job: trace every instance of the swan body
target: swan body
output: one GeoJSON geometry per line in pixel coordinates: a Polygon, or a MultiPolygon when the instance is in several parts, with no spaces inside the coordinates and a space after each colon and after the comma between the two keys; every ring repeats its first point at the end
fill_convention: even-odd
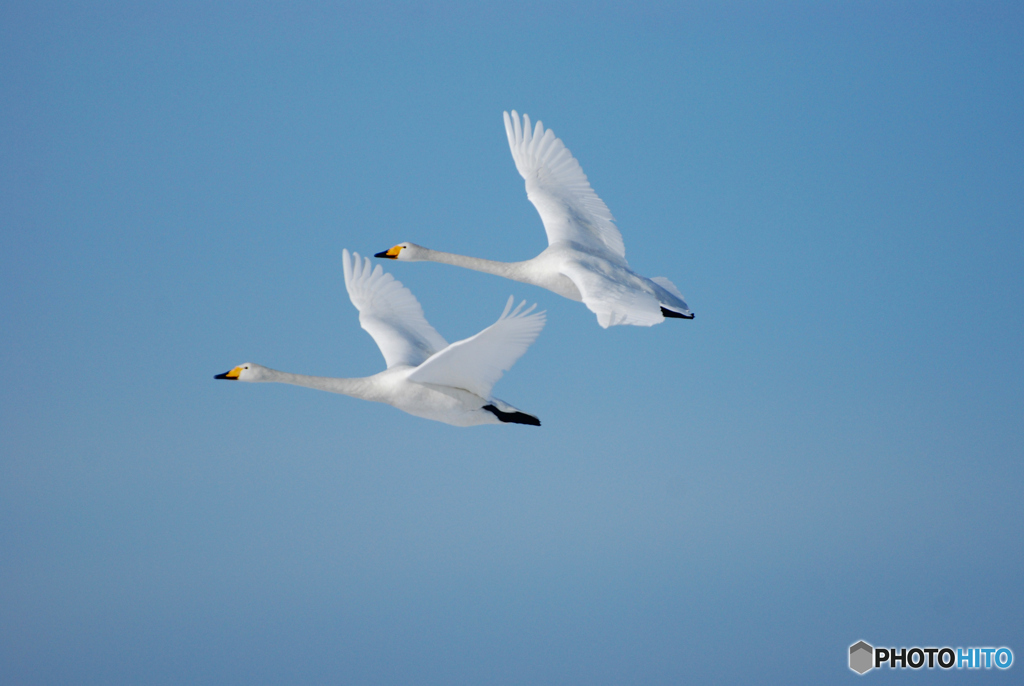
{"type": "Polygon", "coordinates": [[[692,319],[693,315],[678,289],[665,277],[647,278],[636,273],[627,264],[621,235],[608,208],[592,189],[578,162],[559,139],[539,121],[531,131],[530,117],[504,113],[506,131],[515,164],[525,182],[528,198],[540,214],[550,245],[537,257],[521,262],[501,262],[433,250],[408,242],[400,243],[374,257],[410,261],[432,261],[467,268],[542,287],[570,299],[583,302],[596,315],[600,326],[627,325],[651,326],[670,318],[692,319]]]}
{"type": "Polygon", "coordinates": [[[360,378],[335,378],[292,374],[252,363],[244,363],[214,378],[253,382],[277,382],[302,386],[388,404],[413,415],[457,426],[506,423],[540,425],[539,420],[492,396],[491,388],[534,341],[546,322],[544,312],[531,314],[534,306],[524,310],[525,301],[514,309],[511,296],[497,322],[473,336],[449,345],[425,319],[420,304],[408,289],[378,266],[373,269],[369,259],[343,250],[343,263],[346,285],[351,300],[360,313],[360,324],[374,339],[385,358],[387,369],[372,376],[360,378]]]}

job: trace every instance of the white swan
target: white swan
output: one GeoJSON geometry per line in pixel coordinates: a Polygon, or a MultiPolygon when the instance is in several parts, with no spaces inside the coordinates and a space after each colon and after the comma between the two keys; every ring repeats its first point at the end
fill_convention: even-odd
{"type": "Polygon", "coordinates": [[[525,180],[528,197],[539,212],[548,237],[549,247],[536,257],[522,262],[506,263],[432,250],[404,241],[374,257],[413,261],[432,261],[464,267],[543,287],[567,298],[583,302],[596,316],[601,327],[625,324],[649,326],[662,322],[666,317],[689,319],[694,317],[679,290],[665,277],[646,278],[633,272],[627,264],[621,235],[608,208],[592,189],[579,164],[562,142],[538,120],[532,133],[528,115],[523,115],[522,125],[515,110],[504,114],[505,127],[516,167],[525,180]]]}
{"type": "Polygon", "coordinates": [[[343,250],[344,277],[350,299],[360,313],[360,324],[374,339],[385,358],[388,369],[370,377],[346,379],[290,374],[247,362],[214,378],[243,381],[289,383],[388,404],[413,415],[458,426],[505,423],[541,425],[536,417],[522,412],[491,395],[492,387],[534,341],[545,324],[545,312],[530,314],[535,305],[524,311],[525,300],[512,311],[514,299],[510,297],[502,314],[495,323],[473,336],[449,345],[425,319],[420,304],[409,290],[378,266],[374,269],[369,260],[343,250]]]}

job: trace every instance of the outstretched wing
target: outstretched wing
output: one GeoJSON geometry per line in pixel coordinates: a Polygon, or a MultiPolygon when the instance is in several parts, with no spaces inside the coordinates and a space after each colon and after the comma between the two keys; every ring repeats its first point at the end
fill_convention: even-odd
{"type": "Polygon", "coordinates": [[[539,334],[545,323],[545,312],[530,314],[536,305],[524,310],[525,300],[512,311],[514,299],[511,295],[502,314],[495,323],[472,337],[456,342],[429,358],[409,375],[409,380],[421,383],[430,383],[466,389],[488,400],[494,385],[509,368],[523,355],[539,334]]]}
{"type": "Polygon", "coordinates": [[[374,268],[368,258],[361,258],[357,252],[352,255],[345,249],[343,253],[343,265],[346,287],[352,302],[360,313],[359,318],[361,327],[371,335],[383,354],[388,368],[400,364],[416,366],[438,351],[446,348],[448,344],[426,320],[420,305],[411,292],[378,265],[374,268]]]}
{"type": "Polygon", "coordinates": [[[550,244],[560,241],[571,241],[585,246],[609,259],[625,264],[625,249],[621,235],[608,208],[592,189],[582,168],[561,140],[549,129],[545,131],[540,120],[532,132],[529,116],[524,114],[521,123],[517,112],[513,110],[510,117],[508,112],[504,113],[505,126],[511,150],[517,169],[525,180],[528,197],[540,214],[550,244]]]}

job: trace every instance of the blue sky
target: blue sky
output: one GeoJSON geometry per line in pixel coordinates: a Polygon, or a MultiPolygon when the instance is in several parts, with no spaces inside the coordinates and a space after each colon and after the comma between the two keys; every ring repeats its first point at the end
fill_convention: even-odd
{"type": "MultiPolygon", "coordinates": [[[[1006,646],[1023,655],[1024,317],[1024,133],[1024,13],[1015,3],[657,4],[630,10],[606,4],[297,6],[9,3],[0,21],[0,331],[5,370],[0,405],[0,682],[25,684],[196,683],[556,684],[819,683],[859,678],[845,667],[849,644],[1006,646]],[[674,280],[698,317],[653,327],[600,329],[586,308],[536,288],[438,264],[386,264],[450,341],[494,322],[510,294],[540,303],[549,325],[495,392],[545,424],[454,429],[377,405],[299,388],[218,383],[211,376],[247,360],[298,373],[360,377],[384,368],[343,288],[341,248],[372,254],[403,240],[492,259],[525,260],[545,247],[544,232],[510,157],[500,113],[515,108],[545,122],[570,148],[617,219],[634,269],[674,280]]],[[[882,672],[866,677],[883,681],[929,676],[882,672]]],[[[983,676],[1006,682],[1021,666],[983,676]]]]}

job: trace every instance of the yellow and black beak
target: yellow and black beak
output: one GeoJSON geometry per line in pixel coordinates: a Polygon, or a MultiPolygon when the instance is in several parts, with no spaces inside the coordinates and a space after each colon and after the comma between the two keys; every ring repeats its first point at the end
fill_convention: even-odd
{"type": "Polygon", "coordinates": [[[397,245],[388,250],[380,252],[375,254],[374,257],[379,258],[396,259],[403,248],[403,246],[397,245]]]}
{"type": "Polygon", "coordinates": [[[237,380],[242,369],[243,368],[239,366],[225,373],[217,375],[213,378],[218,379],[237,380]]]}

